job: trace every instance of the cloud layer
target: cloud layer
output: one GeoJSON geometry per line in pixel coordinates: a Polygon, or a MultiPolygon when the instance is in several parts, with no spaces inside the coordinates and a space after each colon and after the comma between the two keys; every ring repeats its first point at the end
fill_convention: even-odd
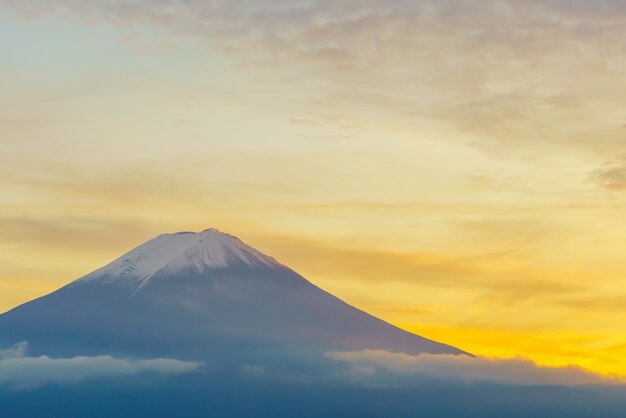
{"type": "Polygon", "coordinates": [[[472,134],[484,149],[506,150],[528,144],[555,149],[565,144],[604,152],[615,147],[622,134],[623,115],[609,110],[624,104],[619,78],[626,67],[622,52],[626,35],[624,6],[618,1],[587,2],[536,0],[523,3],[499,0],[471,2],[457,0],[404,2],[306,0],[297,2],[269,0],[253,3],[244,0],[226,1],[88,1],[64,0],[53,3],[37,0],[21,1],[1,0],[20,16],[31,18],[46,15],[73,15],[89,22],[105,22],[127,29],[147,25],[163,30],[170,40],[194,38],[207,42],[207,47],[256,70],[297,72],[301,77],[322,82],[325,88],[314,95],[319,106],[307,116],[307,120],[350,119],[352,123],[366,115],[376,124],[388,124],[390,116],[413,127],[425,120],[436,120],[472,134]],[[566,127],[561,122],[557,115],[569,121],[566,127]],[[583,113],[585,118],[574,117],[583,113]]]}
{"type": "Polygon", "coordinates": [[[0,350],[0,385],[8,385],[14,388],[31,388],[53,383],[67,384],[78,383],[90,378],[110,378],[130,376],[142,373],[155,373],[167,375],[173,375],[191,372],[198,369],[203,363],[190,361],[183,361],[175,359],[121,359],[106,355],[89,357],[83,356],[68,358],[51,358],[47,356],[31,357],[26,356],[27,342],[21,342],[8,349],[0,350]]]}
{"type": "Polygon", "coordinates": [[[623,384],[625,382],[596,374],[576,366],[556,367],[541,366],[529,360],[521,358],[503,359],[493,359],[480,357],[422,354],[417,356],[378,350],[364,350],[351,352],[333,352],[327,353],[327,357],[339,361],[352,363],[354,374],[360,377],[373,376],[377,371],[384,370],[397,375],[423,377],[447,381],[484,382],[517,385],[562,385],[569,386],[623,384]]]}

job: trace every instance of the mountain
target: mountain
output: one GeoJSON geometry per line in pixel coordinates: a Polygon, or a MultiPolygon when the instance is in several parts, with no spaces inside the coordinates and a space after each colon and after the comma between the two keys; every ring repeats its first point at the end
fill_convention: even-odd
{"type": "Polygon", "coordinates": [[[407,332],[349,305],[313,284],[292,270],[230,235],[211,229],[197,233],[187,232],[160,235],[101,268],[48,295],[24,304],[0,316],[0,347],[7,347],[19,341],[28,341],[33,353],[55,356],[110,354],[129,356],[165,356],[219,360],[266,357],[297,353],[298,357],[317,356],[331,350],[381,349],[409,353],[463,354],[461,350],[407,332]]]}

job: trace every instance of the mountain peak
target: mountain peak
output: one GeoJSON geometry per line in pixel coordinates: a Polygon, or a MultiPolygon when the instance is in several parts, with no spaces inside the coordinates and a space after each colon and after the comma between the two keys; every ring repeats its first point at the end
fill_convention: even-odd
{"type": "Polygon", "coordinates": [[[81,355],[85,349],[107,354],[165,356],[205,358],[213,362],[231,358],[239,364],[247,364],[252,354],[253,364],[261,364],[253,356],[283,359],[293,354],[307,358],[315,351],[322,355],[329,351],[384,350],[414,354],[426,352],[433,353],[462,354],[460,350],[409,333],[351,306],[316,286],[292,270],[249,246],[233,236],[211,228],[200,232],[180,232],[160,235],[134,249],[102,268],[50,294],[0,315],[0,346],[8,342],[29,341],[40,347],[72,356],[81,355]]]}
{"type": "Polygon", "coordinates": [[[188,231],[162,234],[150,240],[120,257],[102,268],[78,280],[78,282],[84,282],[97,280],[112,281],[126,281],[130,284],[143,285],[151,276],[164,269],[172,269],[176,270],[191,269],[197,272],[201,272],[213,269],[222,269],[234,265],[261,266],[273,266],[280,265],[277,261],[251,247],[236,237],[222,232],[214,228],[209,228],[197,233],[188,231]]]}

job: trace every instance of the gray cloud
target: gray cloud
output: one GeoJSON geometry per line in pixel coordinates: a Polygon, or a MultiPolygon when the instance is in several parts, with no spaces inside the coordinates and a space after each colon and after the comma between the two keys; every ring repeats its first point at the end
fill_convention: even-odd
{"type": "Polygon", "coordinates": [[[618,18],[622,15],[626,14],[626,3],[620,0],[596,0],[592,2],[584,0],[544,0],[545,4],[558,10],[565,13],[577,14],[582,13],[589,17],[614,18],[618,18]]]}
{"type": "Polygon", "coordinates": [[[561,385],[570,386],[593,385],[625,384],[625,381],[596,374],[576,366],[556,367],[540,366],[530,360],[521,358],[503,359],[493,359],[481,357],[421,354],[417,356],[378,350],[365,350],[352,352],[328,352],[326,356],[336,361],[349,362],[352,366],[352,372],[360,379],[365,379],[369,376],[374,376],[378,371],[383,370],[397,375],[423,377],[447,381],[482,382],[522,385],[561,385]]]}
{"type": "Polygon", "coordinates": [[[168,375],[192,372],[200,367],[203,363],[173,359],[122,359],[106,355],[89,357],[83,356],[68,358],[51,358],[47,356],[31,357],[26,356],[27,342],[21,342],[8,349],[0,350],[0,385],[6,385],[18,389],[26,389],[52,383],[68,384],[80,382],[90,378],[109,378],[129,376],[148,372],[168,375]]]}
{"type": "Polygon", "coordinates": [[[621,1],[598,1],[532,0],[525,2],[494,0],[471,2],[461,0],[381,1],[271,0],[252,2],[244,0],[119,0],[115,1],[61,0],[53,3],[41,0],[0,0],[18,15],[31,18],[47,14],[73,15],[85,20],[111,23],[121,28],[148,25],[160,28],[169,36],[191,37],[206,41],[211,49],[227,55],[237,62],[256,70],[297,72],[299,80],[321,80],[326,88],[312,93],[315,105],[343,122],[382,123],[391,115],[402,120],[402,125],[412,127],[425,120],[438,120],[477,136],[471,140],[484,149],[503,151],[530,143],[543,147],[574,145],[606,153],[620,144],[622,114],[609,119],[605,110],[625,107],[622,75],[626,67],[623,51],[626,46],[626,9],[621,1]]]}
{"type": "Polygon", "coordinates": [[[0,349],[0,361],[13,358],[18,358],[23,357],[26,353],[28,346],[28,342],[22,341],[7,349],[0,349]]]}
{"type": "Polygon", "coordinates": [[[265,375],[266,371],[265,367],[261,365],[258,365],[246,364],[242,366],[241,365],[240,370],[241,372],[248,375],[257,377],[265,375]]]}
{"type": "Polygon", "coordinates": [[[618,192],[622,192],[626,191],[626,163],[618,163],[616,164],[608,163],[603,166],[591,172],[590,177],[593,182],[599,186],[608,190],[618,192]]]}

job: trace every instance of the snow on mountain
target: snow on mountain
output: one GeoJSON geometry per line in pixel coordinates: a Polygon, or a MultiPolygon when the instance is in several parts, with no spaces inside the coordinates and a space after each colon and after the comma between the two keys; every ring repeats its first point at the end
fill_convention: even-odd
{"type": "Polygon", "coordinates": [[[278,266],[279,262],[244,243],[237,237],[221,232],[214,228],[210,228],[198,233],[190,232],[182,232],[160,235],[125,254],[111,263],[80,279],[75,283],[82,283],[101,280],[114,281],[133,287],[142,287],[156,273],[164,269],[177,270],[189,268],[198,273],[212,269],[226,268],[230,265],[243,264],[249,266],[278,266]]]}

